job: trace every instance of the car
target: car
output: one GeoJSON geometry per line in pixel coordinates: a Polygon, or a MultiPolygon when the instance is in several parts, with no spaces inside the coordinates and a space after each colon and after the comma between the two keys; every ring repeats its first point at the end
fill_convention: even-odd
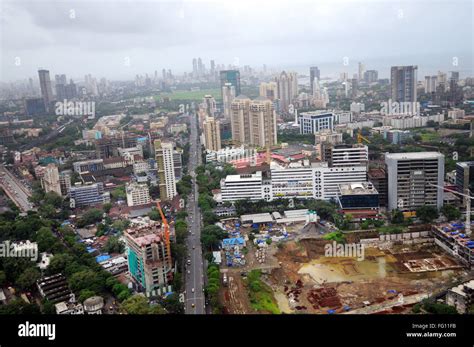
{"type": "Polygon", "coordinates": [[[192,308],[196,307],[195,306],[194,302],[193,304],[192,302],[192,308]]]}
{"type": "Polygon", "coordinates": [[[188,266],[189,265],[191,265],[191,261],[189,258],[187,261],[188,266]]]}
{"type": "Polygon", "coordinates": [[[194,244],[192,248],[194,251],[195,247],[194,244]]]}
{"type": "Polygon", "coordinates": [[[195,291],[194,287],[193,289],[192,287],[192,293],[196,292],[195,291]]]}

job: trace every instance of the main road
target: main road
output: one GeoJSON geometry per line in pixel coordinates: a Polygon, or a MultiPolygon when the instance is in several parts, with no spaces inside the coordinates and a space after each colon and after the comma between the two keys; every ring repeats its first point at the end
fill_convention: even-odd
{"type": "Polygon", "coordinates": [[[0,186],[5,192],[10,199],[24,212],[26,212],[33,209],[33,205],[30,203],[28,198],[31,196],[31,192],[6,168],[2,165],[0,165],[0,186]]]}
{"type": "Polygon", "coordinates": [[[201,163],[201,147],[198,133],[196,112],[191,111],[190,116],[190,150],[188,166],[188,171],[192,178],[192,191],[188,197],[187,206],[189,233],[187,239],[188,256],[186,261],[185,284],[185,314],[205,314],[204,278],[204,267],[200,237],[201,237],[201,215],[198,203],[198,188],[196,182],[195,168],[201,163]]]}

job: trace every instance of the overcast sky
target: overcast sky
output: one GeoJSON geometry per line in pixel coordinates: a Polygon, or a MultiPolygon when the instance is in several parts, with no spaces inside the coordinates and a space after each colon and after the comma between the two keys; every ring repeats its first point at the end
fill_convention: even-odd
{"type": "MultiPolygon", "coordinates": [[[[57,1],[47,0],[0,0],[1,81],[17,80],[37,76],[38,67],[49,69],[52,75],[63,73],[80,81],[86,73],[113,79],[131,79],[137,74],[150,73],[168,67],[176,73],[192,70],[192,57],[201,57],[208,68],[210,58],[218,64],[236,63],[259,68],[264,64],[270,67],[304,69],[310,65],[332,63],[333,69],[348,70],[350,74],[356,72],[358,60],[365,61],[367,68],[410,63],[434,72],[439,69],[460,71],[473,76],[473,2],[469,0],[352,1],[326,0],[238,0],[146,1],[108,0],[57,1]],[[349,67],[343,65],[343,57],[349,57],[349,67]],[[458,66],[452,67],[453,57],[458,57],[458,66]]],[[[388,71],[380,71],[381,76],[386,75],[388,71]]]]}

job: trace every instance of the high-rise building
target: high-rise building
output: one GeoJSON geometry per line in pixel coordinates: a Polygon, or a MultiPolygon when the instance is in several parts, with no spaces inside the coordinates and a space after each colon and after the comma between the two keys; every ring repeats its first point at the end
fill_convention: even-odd
{"type": "MultiPolygon", "coordinates": [[[[220,82],[221,90],[227,84],[225,83],[230,83],[235,89],[235,96],[239,96],[241,93],[240,72],[237,70],[223,70],[221,71],[220,72],[220,82]]],[[[224,99],[224,95],[222,95],[223,100],[224,99]]]]}
{"type": "Polygon", "coordinates": [[[234,99],[236,96],[235,87],[230,83],[225,83],[223,87],[222,88],[222,92],[223,108],[224,118],[229,121],[230,121],[231,117],[231,104],[234,99]]]}
{"type": "Polygon", "coordinates": [[[62,196],[58,167],[54,164],[48,164],[45,169],[45,171],[41,181],[42,183],[43,188],[46,193],[50,192],[54,192],[60,196],[62,196]]]}
{"type": "Polygon", "coordinates": [[[177,195],[176,185],[176,181],[174,169],[173,147],[173,143],[164,143],[159,140],[155,140],[154,144],[155,150],[155,156],[157,163],[158,174],[159,180],[159,184],[160,196],[161,200],[170,200],[177,195]]]}
{"type": "Polygon", "coordinates": [[[265,83],[267,82],[261,82],[259,88],[259,93],[260,97],[268,98],[269,99],[273,101],[277,98],[277,86],[276,82],[271,82],[265,83]]]}
{"type": "MultiPolygon", "coordinates": [[[[456,190],[461,193],[470,195],[474,194],[474,160],[469,162],[458,162],[456,165],[456,190]],[[468,194],[467,190],[471,191],[468,194]]],[[[465,202],[462,198],[463,206],[465,206],[465,202]]]]}
{"type": "Polygon", "coordinates": [[[364,78],[365,69],[365,65],[363,63],[359,62],[358,65],[358,81],[362,81],[364,78]]]}
{"type": "Polygon", "coordinates": [[[437,77],[436,75],[434,76],[425,76],[424,89],[425,93],[432,93],[436,92],[437,82],[437,77]]]}
{"type": "Polygon", "coordinates": [[[315,79],[320,80],[320,71],[318,67],[314,66],[312,67],[310,67],[310,84],[311,94],[314,95],[314,91],[313,88],[315,79]]]}
{"type": "Polygon", "coordinates": [[[298,95],[298,82],[296,73],[286,73],[284,70],[280,75],[280,76],[275,78],[275,82],[277,83],[277,97],[279,101],[280,105],[280,110],[284,112],[290,112],[290,106],[293,102],[293,101],[298,95]]]}
{"type": "Polygon", "coordinates": [[[135,182],[133,183],[127,183],[126,188],[127,206],[137,206],[142,205],[149,204],[151,200],[150,198],[148,184],[140,184],[135,182]]]}
{"type": "Polygon", "coordinates": [[[205,109],[208,116],[210,117],[214,117],[217,110],[216,102],[213,96],[211,95],[205,95],[203,99],[203,105],[205,109]]]}
{"type": "Polygon", "coordinates": [[[128,266],[130,275],[138,290],[144,291],[147,295],[162,295],[172,290],[170,286],[172,279],[172,260],[166,242],[165,236],[159,224],[155,224],[136,227],[127,229],[124,234],[128,251],[128,266]]]}
{"type": "Polygon", "coordinates": [[[204,142],[206,150],[217,151],[221,149],[220,123],[220,122],[213,117],[207,117],[203,124],[204,142]]]}
{"type": "Polygon", "coordinates": [[[72,171],[70,170],[66,170],[59,173],[59,179],[61,192],[62,196],[67,196],[71,187],[71,181],[72,171]]]}
{"type": "Polygon", "coordinates": [[[44,102],[46,111],[50,112],[51,108],[51,104],[54,99],[52,89],[50,75],[48,70],[38,70],[40,85],[41,90],[41,94],[44,102]]]}
{"type": "Polygon", "coordinates": [[[392,66],[391,69],[391,97],[393,101],[400,102],[417,102],[417,66],[392,66]]]}
{"type": "Polygon", "coordinates": [[[398,209],[404,211],[412,211],[421,206],[429,205],[441,208],[443,204],[444,163],[444,155],[437,152],[414,152],[410,153],[390,153],[385,155],[385,162],[387,167],[388,181],[388,210],[398,209]]]}
{"type": "Polygon", "coordinates": [[[364,79],[366,83],[373,83],[378,81],[378,71],[374,70],[366,70],[364,74],[364,79]]]}
{"type": "Polygon", "coordinates": [[[30,116],[43,115],[46,113],[46,106],[43,98],[27,98],[29,99],[25,99],[25,108],[26,114],[30,116]]]}
{"type": "Polygon", "coordinates": [[[246,144],[256,146],[265,147],[274,145],[277,141],[276,116],[272,102],[268,99],[260,97],[252,101],[247,97],[242,95],[234,99],[231,105],[231,113],[232,139],[239,144],[246,144]]]}
{"type": "Polygon", "coordinates": [[[351,81],[351,95],[352,99],[355,99],[357,97],[358,91],[358,79],[354,78],[351,81]]]}

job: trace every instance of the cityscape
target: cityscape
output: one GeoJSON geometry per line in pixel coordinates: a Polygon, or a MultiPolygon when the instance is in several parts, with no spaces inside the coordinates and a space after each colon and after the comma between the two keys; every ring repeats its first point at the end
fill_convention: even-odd
{"type": "Polygon", "coordinates": [[[2,3],[2,51],[0,82],[0,315],[283,315],[384,315],[429,316],[439,314],[465,315],[474,314],[474,222],[471,217],[474,192],[474,89],[472,7],[471,1],[411,2],[325,2],[319,5],[304,1],[255,4],[257,10],[269,7],[268,17],[247,14],[254,4],[244,1],[240,7],[217,2],[124,2],[118,0],[93,3],[42,2],[43,9],[28,1],[2,3]],[[397,44],[399,33],[418,32],[432,10],[431,24],[446,20],[429,35],[438,37],[439,51],[432,51],[432,38],[391,52],[374,53],[374,37],[397,44]],[[320,37],[306,32],[318,30],[301,11],[308,6],[323,28],[320,37]],[[334,22],[342,25],[365,38],[338,35],[334,22]],[[66,51],[59,49],[65,35],[78,46],[66,51]],[[20,29],[21,24],[32,33],[30,41],[20,29]],[[212,32],[211,22],[222,26],[222,32],[212,32]],[[287,11],[288,22],[275,29],[287,11]],[[47,53],[43,45],[58,45],[47,53]],[[156,10],[156,24],[148,16],[156,10]],[[105,13],[115,14],[114,25],[105,13]],[[344,46],[347,53],[336,57],[344,46]]]}

